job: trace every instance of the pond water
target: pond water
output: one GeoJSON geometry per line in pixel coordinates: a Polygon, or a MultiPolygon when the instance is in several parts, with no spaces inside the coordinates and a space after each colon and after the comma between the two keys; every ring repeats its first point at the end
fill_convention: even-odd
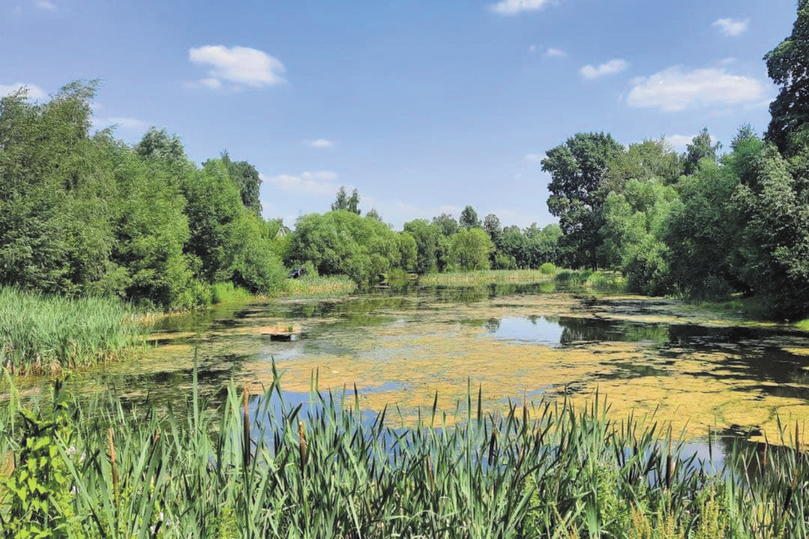
{"type": "Polygon", "coordinates": [[[792,425],[809,420],[809,335],[784,326],[752,324],[738,317],[713,315],[676,301],[624,296],[591,297],[588,292],[555,289],[546,285],[508,286],[479,288],[413,289],[403,292],[382,291],[341,299],[319,300],[276,300],[238,306],[220,306],[209,312],[163,318],[146,349],[131,361],[112,363],[83,373],[74,383],[82,394],[110,388],[132,403],[188,400],[195,352],[198,356],[200,387],[207,398],[217,400],[231,379],[255,393],[271,383],[273,362],[282,374],[282,387],[295,399],[307,394],[316,382],[320,389],[351,390],[356,383],[362,406],[371,413],[390,405],[399,421],[414,422],[420,408],[430,408],[438,392],[438,405],[451,424],[457,409],[463,418],[467,392],[481,390],[487,409],[503,408],[506,403],[565,397],[584,402],[597,391],[608,398],[614,419],[625,419],[633,410],[636,418],[664,422],[689,439],[703,440],[709,431],[756,440],[778,438],[778,421],[792,425]],[[271,340],[269,333],[291,333],[300,338],[289,342],[271,340]]]}

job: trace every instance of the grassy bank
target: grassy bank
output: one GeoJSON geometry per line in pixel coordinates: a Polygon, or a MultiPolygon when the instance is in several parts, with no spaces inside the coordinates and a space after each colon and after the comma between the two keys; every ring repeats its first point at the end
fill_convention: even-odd
{"type": "Polygon", "coordinates": [[[0,290],[0,364],[15,374],[35,373],[55,373],[62,370],[86,366],[120,357],[134,344],[142,341],[149,328],[131,308],[120,300],[89,297],[73,299],[22,291],[14,288],[5,287],[0,290]]]}
{"type": "Polygon", "coordinates": [[[681,455],[681,446],[657,426],[637,424],[632,417],[615,423],[597,396],[589,407],[576,409],[564,402],[510,407],[505,414],[486,415],[473,395],[459,406],[457,426],[441,428],[443,415],[434,408],[423,412],[422,426],[391,428],[391,409],[369,420],[354,395],[312,394],[309,408],[284,403],[277,377],[267,392],[249,399],[231,386],[224,405],[215,414],[207,413],[195,390],[186,414],[162,416],[142,411],[125,411],[115,399],[102,400],[80,412],[58,397],[55,414],[44,401],[24,424],[11,425],[14,403],[0,417],[0,448],[13,452],[18,468],[11,474],[9,494],[1,499],[0,515],[11,532],[39,523],[91,537],[472,537],[626,537],[631,538],[806,537],[809,506],[807,454],[784,447],[764,451],[734,450],[722,470],[681,455]],[[61,474],[44,492],[27,492],[28,500],[50,499],[45,505],[19,504],[22,474],[39,479],[61,474]],[[53,453],[43,462],[35,449],[44,437],[55,441],[53,453]]]}

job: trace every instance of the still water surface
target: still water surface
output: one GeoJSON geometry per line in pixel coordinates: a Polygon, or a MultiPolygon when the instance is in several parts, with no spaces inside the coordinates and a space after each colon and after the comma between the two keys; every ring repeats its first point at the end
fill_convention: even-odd
{"type": "Polygon", "coordinates": [[[623,296],[594,299],[585,292],[558,290],[546,286],[508,286],[468,289],[412,289],[406,292],[383,291],[335,300],[277,300],[238,306],[221,306],[209,312],[162,319],[147,350],[131,361],[115,363],[86,372],[77,384],[84,393],[110,388],[130,402],[186,402],[191,385],[194,353],[198,353],[202,392],[215,401],[231,379],[257,392],[271,383],[273,360],[282,375],[282,386],[292,398],[302,399],[317,378],[320,389],[358,389],[362,405],[370,412],[397,405],[400,421],[415,421],[419,407],[431,407],[437,391],[439,408],[447,412],[449,423],[458,408],[463,418],[467,392],[482,389],[485,407],[495,409],[508,403],[565,397],[583,401],[592,398],[596,389],[610,401],[614,419],[624,419],[633,409],[636,417],[663,422],[693,441],[706,438],[709,428],[718,434],[760,440],[765,432],[771,440],[777,437],[777,416],[789,425],[809,419],[809,335],[784,326],[766,326],[706,313],[678,302],[623,296]],[[275,342],[266,334],[291,331],[300,337],[296,342],[275,342]]]}

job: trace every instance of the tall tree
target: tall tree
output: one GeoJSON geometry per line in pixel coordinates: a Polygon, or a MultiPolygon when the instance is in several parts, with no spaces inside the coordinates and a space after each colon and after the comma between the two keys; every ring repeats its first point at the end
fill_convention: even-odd
{"type": "Polygon", "coordinates": [[[721,143],[712,144],[712,139],[706,127],[701,132],[693,138],[691,144],[687,144],[686,152],[683,158],[683,172],[687,175],[693,175],[698,170],[700,162],[705,158],[715,163],[717,159],[717,152],[721,147],[721,143]]]}
{"type": "Polygon", "coordinates": [[[245,161],[232,161],[226,151],[222,154],[221,159],[228,169],[231,177],[239,188],[243,205],[249,210],[257,216],[260,216],[262,211],[262,205],[259,198],[260,188],[262,181],[260,175],[255,167],[251,164],[245,161]]]}
{"type": "Polygon", "coordinates": [[[623,150],[623,146],[614,140],[611,135],[602,133],[578,133],[561,145],[549,150],[546,157],[542,162],[542,169],[551,174],[552,180],[548,187],[550,194],[548,205],[551,214],[558,217],[563,234],[563,246],[571,249],[575,256],[571,263],[577,266],[588,265],[594,269],[599,267],[598,252],[600,242],[599,229],[601,225],[601,208],[608,192],[605,188],[606,175],[609,163],[623,150]]]}
{"type": "Polygon", "coordinates": [[[782,152],[792,153],[789,149],[791,137],[801,132],[806,136],[806,127],[809,120],[809,0],[799,0],[796,19],[791,35],[764,56],[770,78],[780,87],[780,92],[770,106],[771,120],[766,136],[767,140],[775,143],[782,152]]]}
{"type": "Polygon", "coordinates": [[[458,221],[450,214],[444,213],[433,218],[432,223],[438,227],[440,231],[445,237],[449,237],[458,232],[459,228],[458,221]]]}
{"type": "Polygon", "coordinates": [[[360,215],[361,212],[359,208],[360,196],[357,189],[353,190],[350,196],[347,193],[345,187],[341,186],[337,193],[335,201],[331,206],[332,211],[343,210],[360,215]]]}
{"type": "Polygon", "coordinates": [[[463,229],[469,230],[473,228],[477,228],[481,227],[481,223],[478,217],[477,213],[471,205],[467,205],[463,210],[460,216],[459,223],[460,227],[463,229]]]}

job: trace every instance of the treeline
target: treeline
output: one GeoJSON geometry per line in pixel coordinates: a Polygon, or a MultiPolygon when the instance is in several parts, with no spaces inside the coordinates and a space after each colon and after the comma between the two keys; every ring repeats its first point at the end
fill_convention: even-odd
{"type": "Polygon", "coordinates": [[[232,161],[226,153],[197,167],[188,159],[179,138],[152,128],[137,145],[129,146],[115,139],[108,129],[91,135],[91,104],[97,84],[76,82],[65,87],[47,103],[29,103],[23,90],[0,100],[0,284],[67,296],[94,295],[123,297],[146,307],[185,308],[211,302],[211,284],[229,282],[255,293],[272,293],[282,287],[286,276],[275,242],[278,225],[260,218],[259,175],[250,163],[232,161]]]}
{"type": "Polygon", "coordinates": [[[460,223],[447,214],[430,221],[412,221],[400,233],[383,223],[375,209],[361,217],[359,193],[340,190],[330,212],[301,216],[292,232],[279,219],[264,221],[259,200],[260,177],[254,166],[244,161],[234,161],[225,153],[198,166],[188,159],[179,137],[151,128],[138,143],[130,146],[114,138],[111,129],[91,133],[91,109],[97,84],[76,82],[64,87],[47,103],[30,103],[24,90],[0,99],[0,285],[66,296],[116,296],[148,308],[183,309],[212,302],[212,286],[228,283],[256,294],[275,294],[285,289],[287,268],[305,267],[305,275],[346,275],[362,286],[377,282],[395,271],[425,272],[535,266],[554,259],[558,228],[520,230],[513,226],[503,230],[493,215],[481,224],[472,208],[465,210],[460,223]]]}
{"type": "Polygon", "coordinates": [[[696,136],[681,156],[671,150],[663,140],[650,140],[625,148],[605,133],[580,133],[547,152],[542,168],[551,174],[549,210],[559,218],[563,234],[560,243],[561,256],[573,267],[616,267],[625,274],[629,288],[652,295],[677,294],[697,300],[722,300],[734,294],[757,298],[768,316],[794,318],[805,316],[809,310],[809,99],[804,88],[809,61],[809,2],[801,0],[793,34],[765,57],[771,78],[782,88],[771,106],[772,121],[763,138],[747,125],[741,127],[726,153],[720,155],[721,144],[714,144],[706,129],[696,136]]]}

